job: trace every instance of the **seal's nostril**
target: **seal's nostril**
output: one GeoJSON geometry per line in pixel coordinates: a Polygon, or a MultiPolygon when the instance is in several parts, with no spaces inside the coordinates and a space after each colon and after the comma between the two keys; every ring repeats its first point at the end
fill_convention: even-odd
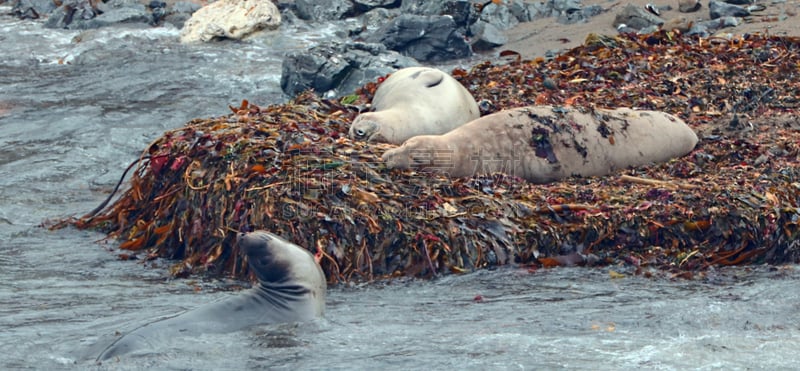
{"type": "Polygon", "coordinates": [[[365,134],[364,130],[360,129],[356,129],[355,134],[357,135],[355,136],[361,137],[365,135],[365,134]]]}

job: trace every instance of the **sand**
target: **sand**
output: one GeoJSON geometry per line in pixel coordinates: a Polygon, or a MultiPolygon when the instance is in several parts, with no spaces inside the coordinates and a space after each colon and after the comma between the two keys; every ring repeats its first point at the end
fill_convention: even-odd
{"type": "MultiPolygon", "coordinates": [[[[495,53],[505,50],[512,50],[520,53],[524,59],[531,59],[545,54],[549,50],[559,50],[572,48],[581,45],[589,32],[610,35],[618,34],[613,24],[616,16],[628,3],[643,7],[648,2],[660,7],[667,5],[671,6],[672,10],[661,12],[661,17],[667,21],[679,17],[684,17],[688,20],[709,20],[708,0],[701,0],[703,6],[699,11],[691,13],[682,13],[678,11],[678,0],[634,0],[620,1],[586,0],[581,3],[586,6],[600,4],[606,11],[601,14],[591,18],[585,23],[567,25],[558,23],[556,18],[547,18],[520,24],[506,33],[509,39],[508,43],[496,49],[495,53]]],[[[717,35],[733,34],[738,35],[757,32],[780,36],[800,36],[800,1],[796,0],[774,3],[781,0],[761,0],[756,3],[766,6],[765,10],[755,13],[742,24],[734,28],[725,28],[718,31],[717,35]]]]}

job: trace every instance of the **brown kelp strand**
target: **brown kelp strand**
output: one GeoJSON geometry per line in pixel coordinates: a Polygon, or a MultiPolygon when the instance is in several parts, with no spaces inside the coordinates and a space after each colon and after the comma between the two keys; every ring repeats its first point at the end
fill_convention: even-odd
{"type": "Polygon", "coordinates": [[[612,37],[589,34],[583,46],[572,49],[546,62],[543,58],[527,61],[515,59],[519,55],[509,51],[502,53],[508,62],[504,64],[486,62],[473,67],[471,71],[454,71],[454,75],[465,85],[482,104],[482,115],[507,108],[536,104],[615,107],[623,106],[666,111],[677,115],[691,123],[704,123],[730,112],[747,115],[758,115],[763,111],[792,112],[800,107],[798,76],[800,38],[747,35],[730,39],[685,37],[673,32],[662,31],[647,35],[624,34],[612,37]]]}
{"type": "Polygon", "coordinates": [[[356,95],[328,101],[306,93],[285,104],[261,107],[245,102],[228,116],[191,120],[185,127],[167,132],[144,151],[125,192],[114,203],[97,213],[60,224],[99,229],[122,241],[120,247],[148,259],[158,256],[178,260],[171,273],[180,276],[195,273],[226,274],[243,277],[248,274],[234,244],[236,231],[267,229],[315,253],[330,281],[368,280],[401,275],[425,277],[518,263],[530,266],[625,264],[638,273],[657,269],[685,276],[718,265],[797,262],[800,257],[798,227],[800,196],[798,119],[796,114],[800,66],[800,47],[797,39],[755,35],[732,39],[698,39],[662,32],[650,35],[590,36],[585,44],[550,60],[523,61],[506,52],[501,63],[481,63],[469,71],[457,70],[453,73],[481,102],[483,113],[532,104],[614,107],[625,106],[661,110],[681,116],[700,133],[701,141],[691,154],[662,165],[624,169],[611,176],[573,179],[546,185],[533,185],[503,174],[453,179],[425,173],[386,170],[379,157],[390,145],[356,143],[345,137],[351,121],[369,100],[377,84],[369,83],[356,95]]]}

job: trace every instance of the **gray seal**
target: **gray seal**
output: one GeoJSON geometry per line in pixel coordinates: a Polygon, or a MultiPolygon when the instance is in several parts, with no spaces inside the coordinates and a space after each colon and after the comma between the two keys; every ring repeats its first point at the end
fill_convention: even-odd
{"type": "Polygon", "coordinates": [[[206,333],[224,333],[237,331],[256,325],[306,321],[323,315],[325,306],[326,282],[324,274],[312,255],[308,251],[269,232],[257,231],[238,235],[238,244],[259,281],[257,285],[232,297],[188,311],[173,317],[150,323],[136,329],[112,342],[96,359],[102,361],[142,349],[157,349],[177,336],[188,336],[206,333]]]}

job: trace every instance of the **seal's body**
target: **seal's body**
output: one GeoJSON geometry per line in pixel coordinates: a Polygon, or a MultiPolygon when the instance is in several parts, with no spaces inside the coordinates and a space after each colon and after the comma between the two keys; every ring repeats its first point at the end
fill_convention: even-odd
{"type": "Polygon", "coordinates": [[[388,168],[414,168],[446,173],[455,178],[497,172],[520,177],[534,183],[547,183],[574,175],[585,176],[603,175],[631,166],[662,162],[685,155],[693,149],[698,140],[693,130],[677,117],[663,112],[633,110],[628,108],[587,110],[581,113],[578,109],[547,106],[530,106],[497,112],[466,124],[444,135],[418,136],[410,139],[401,146],[387,151],[382,157],[388,168]]]}
{"type": "Polygon", "coordinates": [[[449,75],[437,69],[425,67],[410,67],[395,72],[379,86],[372,101],[373,112],[362,113],[353,121],[349,133],[350,137],[359,140],[385,142],[399,145],[412,136],[446,133],[459,126],[478,118],[480,114],[477,104],[467,89],[449,75]]]}
{"type": "Polygon", "coordinates": [[[145,325],[117,339],[100,354],[97,360],[104,360],[142,349],[151,349],[168,342],[172,337],[206,333],[221,333],[237,331],[255,325],[305,321],[324,315],[326,284],[324,273],[309,252],[268,232],[258,231],[239,236],[239,246],[247,258],[250,267],[259,279],[258,285],[233,297],[203,306],[176,316],[145,325]]]}

